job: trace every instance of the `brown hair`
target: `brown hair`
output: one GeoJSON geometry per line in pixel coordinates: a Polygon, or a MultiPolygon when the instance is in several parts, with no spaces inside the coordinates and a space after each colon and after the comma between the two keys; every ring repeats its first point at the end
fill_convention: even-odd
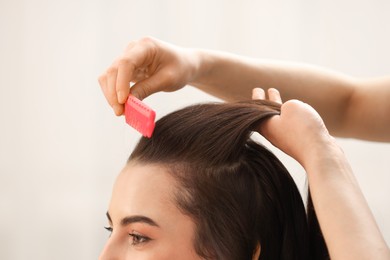
{"type": "Polygon", "coordinates": [[[198,255],[206,259],[252,259],[258,243],[262,246],[259,259],[326,259],[327,252],[309,195],[308,220],[302,199],[294,181],[282,163],[267,149],[250,138],[251,133],[256,130],[263,119],[280,113],[280,105],[269,101],[248,101],[235,103],[213,103],[194,105],[169,114],[158,121],[152,139],[142,138],[139,142],[129,159],[144,163],[157,163],[165,166],[179,183],[175,197],[178,208],[185,214],[189,215],[196,224],[194,246],[198,255]]]}

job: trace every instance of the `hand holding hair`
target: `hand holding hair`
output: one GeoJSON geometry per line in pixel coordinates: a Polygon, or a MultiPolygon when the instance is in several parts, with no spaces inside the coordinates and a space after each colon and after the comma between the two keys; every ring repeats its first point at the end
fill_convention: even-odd
{"type": "MultiPolygon", "coordinates": [[[[336,143],[334,138],[330,136],[319,114],[309,105],[297,100],[291,100],[281,105],[281,115],[275,115],[263,122],[260,128],[260,133],[266,137],[271,143],[298,161],[306,170],[308,177],[309,188],[318,220],[328,248],[331,259],[341,260],[372,259],[390,259],[390,251],[379,229],[356,180],[349,164],[342,150],[336,143]]],[[[279,92],[275,89],[268,89],[268,98],[272,101],[281,103],[279,92]]],[[[253,89],[253,99],[265,99],[265,92],[260,89],[253,89]]]]}
{"type": "MultiPolygon", "coordinates": [[[[282,104],[281,98],[278,90],[272,88],[268,90],[268,99],[281,104],[281,114],[273,116],[262,123],[259,130],[261,134],[275,146],[298,161],[298,162],[304,166],[306,162],[310,161],[316,150],[323,150],[326,145],[333,143],[334,138],[330,136],[328,131],[323,121],[318,113],[309,105],[303,102],[296,100],[290,100],[282,104]]],[[[262,89],[256,88],[253,91],[252,99],[265,99],[265,94],[262,89]]]]}

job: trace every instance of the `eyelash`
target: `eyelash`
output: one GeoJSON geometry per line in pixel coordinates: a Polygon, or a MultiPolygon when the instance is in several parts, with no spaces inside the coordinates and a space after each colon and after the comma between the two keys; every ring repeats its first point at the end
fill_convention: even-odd
{"type": "Polygon", "coordinates": [[[148,237],[133,232],[128,235],[132,237],[132,244],[133,246],[138,245],[140,244],[149,242],[151,239],[148,237]]]}
{"type": "Polygon", "coordinates": [[[110,237],[113,231],[113,228],[111,227],[103,227],[110,233],[109,235],[110,237]]]}
{"type": "MultiPolygon", "coordinates": [[[[132,233],[129,233],[129,236],[132,237],[132,243],[131,245],[135,246],[140,244],[149,242],[151,239],[148,237],[138,234],[133,231],[132,233]]],[[[104,227],[106,230],[110,232],[110,237],[113,231],[113,228],[111,227],[104,227]]]]}

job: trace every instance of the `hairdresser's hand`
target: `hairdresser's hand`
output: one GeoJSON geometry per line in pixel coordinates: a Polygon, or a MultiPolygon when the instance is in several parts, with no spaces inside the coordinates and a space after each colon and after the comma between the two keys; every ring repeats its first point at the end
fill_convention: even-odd
{"type": "Polygon", "coordinates": [[[141,100],[154,93],[160,91],[175,91],[186,85],[193,77],[196,67],[196,55],[189,49],[180,48],[152,38],[148,37],[129,44],[122,55],[118,57],[110,67],[99,78],[99,83],[108,102],[114,110],[116,115],[123,115],[123,105],[127,99],[130,91],[130,82],[135,83],[131,89],[131,93],[141,100]]]}
{"type": "MultiPolygon", "coordinates": [[[[326,148],[334,149],[334,138],[330,136],[319,114],[309,105],[297,100],[292,100],[288,101],[283,104],[279,93],[276,89],[268,89],[268,99],[282,104],[281,109],[281,114],[266,120],[260,127],[260,133],[274,145],[295,159],[304,166],[313,160],[315,156],[322,156],[330,151],[326,148]]],[[[253,89],[253,99],[265,99],[265,94],[262,89],[253,89]]]]}

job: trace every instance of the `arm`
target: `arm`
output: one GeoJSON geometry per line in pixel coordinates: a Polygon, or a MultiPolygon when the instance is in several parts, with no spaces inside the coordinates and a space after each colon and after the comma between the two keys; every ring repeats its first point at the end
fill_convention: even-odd
{"type": "MultiPolygon", "coordinates": [[[[306,170],[313,203],[321,229],[323,234],[332,260],[390,259],[390,252],[377,226],[374,218],[362,193],[344,154],[333,138],[329,135],[322,120],[313,108],[306,104],[295,100],[286,102],[282,106],[280,116],[274,116],[262,124],[260,131],[269,141],[299,162],[306,170]]],[[[269,94],[271,100],[281,102],[280,98],[275,90],[271,90],[269,94]]],[[[264,98],[260,95],[254,95],[255,98],[264,98]]]]}
{"type": "Polygon", "coordinates": [[[307,159],[304,163],[304,167],[307,173],[309,185],[315,211],[329,251],[331,258],[335,260],[340,259],[344,260],[377,259],[379,260],[390,259],[390,252],[379,229],[349,165],[344,154],[338,145],[329,139],[325,144],[322,142],[312,157],[307,159]]]}
{"type": "Polygon", "coordinates": [[[200,57],[197,71],[198,74],[190,84],[206,92],[227,100],[247,99],[250,95],[252,88],[259,87],[266,89],[271,88],[278,88],[284,100],[298,99],[310,104],[320,113],[333,136],[350,137],[376,141],[390,141],[390,77],[372,80],[360,80],[332,71],[317,67],[302,64],[251,59],[220,52],[205,51],[201,50],[196,54],[200,57]]]}
{"type": "Polygon", "coordinates": [[[300,64],[251,59],[226,53],[182,48],[148,37],[130,43],[123,53],[99,78],[99,83],[107,100],[117,115],[123,115],[123,106],[130,91],[129,82],[136,83],[131,89],[131,93],[142,99],[159,91],[175,91],[188,84],[192,85],[208,93],[227,100],[249,99],[251,91],[254,87],[271,88],[279,88],[284,100],[298,99],[311,104],[322,116],[332,134],[336,136],[351,137],[369,140],[390,142],[390,77],[376,80],[360,80],[317,67],[300,64]]]}

